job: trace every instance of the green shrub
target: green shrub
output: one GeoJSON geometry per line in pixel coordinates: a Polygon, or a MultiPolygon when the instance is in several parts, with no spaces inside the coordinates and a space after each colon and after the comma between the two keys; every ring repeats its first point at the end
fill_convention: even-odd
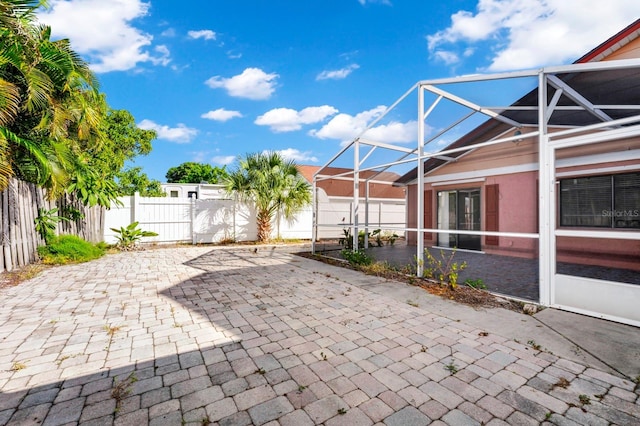
{"type": "Polygon", "coordinates": [[[464,284],[468,285],[470,287],[477,289],[487,289],[487,288],[482,279],[470,279],[470,278],[465,280],[464,284]]]}
{"type": "Polygon", "coordinates": [[[63,235],[52,239],[47,246],[38,247],[38,252],[44,264],[57,264],[78,263],[85,262],[96,259],[104,255],[106,248],[105,244],[93,244],[73,235],[63,235]]]}
{"type": "Polygon", "coordinates": [[[341,252],[342,257],[348,261],[352,265],[369,265],[373,263],[373,259],[363,250],[354,251],[346,249],[343,249],[341,252]]]}

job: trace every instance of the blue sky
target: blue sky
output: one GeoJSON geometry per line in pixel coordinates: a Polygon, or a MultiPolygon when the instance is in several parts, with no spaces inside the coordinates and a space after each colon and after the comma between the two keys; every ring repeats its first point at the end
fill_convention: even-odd
{"type": "MultiPolygon", "coordinates": [[[[41,21],[52,26],[53,38],[69,38],[74,49],[90,63],[112,108],[130,110],[139,126],[158,131],[152,154],[135,159],[133,165],[140,166],[152,178],[164,181],[167,169],[190,160],[231,167],[236,156],[273,149],[301,164],[323,165],[347,142],[357,135],[417,81],[477,73],[489,73],[570,63],[640,17],[640,0],[452,0],[436,2],[425,0],[202,0],[183,2],[168,0],[50,0],[50,8],[39,15],[41,21]]],[[[407,100],[407,105],[394,111],[366,135],[378,140],[405,146],[416,146],[416,103],[407,100]]],[[[348,157],[340,165],[348,165],[348,157]]]]}

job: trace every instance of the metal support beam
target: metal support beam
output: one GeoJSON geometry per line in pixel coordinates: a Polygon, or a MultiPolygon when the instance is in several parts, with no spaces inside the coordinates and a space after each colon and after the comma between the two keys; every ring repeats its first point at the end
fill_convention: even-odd
{"type": "MultiPolygon", "coordinates": [[[[554,75],[548,75],[547,78],[549,84],[558,89],[562,90],[564,95],[581,106],[587,111],[602,121],[612,121],[612,118],[601,110],[597,109],[593,104],[574,89],[554,75]]],[[[545,104],[546,106],[546,99],[545,104]]]]}
{"type": "Polygon", "coordinates": [[[417,230],[416,259],[417,263],[416,268],[416,274],[419,278],[423,275],[424,267],[424,180],[424,146],[425,126],[424,101],[424,88],[419,84],[418,89],[418,151],[417,170],[418,178],[416,207],[417,215],[416,221],[418,232],[417,230]]]}
{"type": "Polygon", "coordinates": [[[312,237],[311,250],[312,254],[315,254],[316,242],[317,241],[318,225],[317,221],[318,213],[317,187],[316,177],[314,176],[312,183],[312,237]]]}
{"type": "Polygon", "coordinates": [[[539,200],[539,303],[549,307],[552,302],[552,285],[555,268],[554,257],[555,259],[555,238],[553,238],[552,220],[554,216],[552,212],[553,206],[552,194],[555,183],[552,177],[555,171],[550,168],[555,165],[551,158],[553,152],[548,143],[546,118],[548,114],[547,103],[547,82],[546,75],[541,71],[538,80],[538,103],[540,107],[538,114],[539,188],[538,196],[539,200]]]}
{"type": "Polygon", "coordinates": [[[353,251],[358,251],[358,236],[359,230],[358,226],[359,218],[359,174],[360,160],[359,155],[360,147],[360,143],[359,139],[356,139],[354,145],[354,171],[353,194],[352,214],[353,222],[353,233],[352,237],[353,247],[353,251]]]}
{"type": "Polygon", "coordinates": [[[522,127],[522,124],[506,117],[504,117],[497,113],[489,109],[484,108],[474,103],[460,97],[447,92],[441,89],[431,85],[424,85],[425,89],[431,92],[444,97],[454,102],[473,110],[484,114],[499,121],[503,122],[510,125],[514,127],[522,127]]]}

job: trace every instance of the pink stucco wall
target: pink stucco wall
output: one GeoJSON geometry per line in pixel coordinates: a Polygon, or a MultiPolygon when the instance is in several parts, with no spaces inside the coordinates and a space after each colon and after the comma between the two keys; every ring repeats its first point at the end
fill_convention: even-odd
{"type": "MultiPolygon", "coordinates": [[[[537,207],[537,172],[525,172],[506,175],[487,177],[485,185],[499,184],[499,232],[537,233],[537,207]]],[[[538,239],[506,237],[499,237],[499,246],[489,246],[483,245],[483,250],[490,253],[503,254],[522,257],[537,257],[538,239]]],[[[484,214],[482,214],[482,229],[485,229],[484,214]]],[[[484,198],[482,213],[484,213],[484,198]]]]}
{"type": "MultiPolygon", "coordinates": [[[[525,172],[508,175],[490,176],[483,182],[454,186],[439,186],[433,189],[429,184],[425,184],[425,190],[432,189],[435,195],[438,190],[453,189],[461,189],[465,187],[482,187],[481,229],[485,229],[484,217],[485,207],[485,198],[484,185],[499,184],[499,232],[538,233],[537,172],[525,172]]],[[[567,237],[557,237],[557,261],[596,265],[640,271],[640,241],[631,241],[567,237]]],[[[499,246],[489,246],[483,243],[481,248],[488,253],[533,258],[538,257],[538,239],[505,237],[499,237],[499,246]]],[[[416,227],[416,199],[417,185],[409,185],[407,195],[407,217],[409,227],[416,227]]],[[[433,203],[433,220],[431,224],[425,224],[426,227],[436,227],[436,198],[434,194],[433,203]]],[[[409,244],[416,244],[416,232],[407,232],[407,240],[409,244]]],[[[432,240],[426,239],[425,244],[432,245],[436,244],[435,233],[432,240]]]]}

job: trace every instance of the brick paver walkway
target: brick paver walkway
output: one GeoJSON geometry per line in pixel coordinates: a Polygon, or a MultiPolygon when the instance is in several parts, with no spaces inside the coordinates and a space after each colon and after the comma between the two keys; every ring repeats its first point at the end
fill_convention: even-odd
{"type": "Polygon", "coordinates": [[[361,289],[358,283],[372,278],[277,251],[188,247],[111,255],[92,263],[54,268],[21,285],[0,291],[0,425],[179,425],[183,424],[258,425],[415,425],[438,424],[461,425],[486,424],[640,424],[639,388],[631,381],[563,359],[466,324],[361,289]]]}

